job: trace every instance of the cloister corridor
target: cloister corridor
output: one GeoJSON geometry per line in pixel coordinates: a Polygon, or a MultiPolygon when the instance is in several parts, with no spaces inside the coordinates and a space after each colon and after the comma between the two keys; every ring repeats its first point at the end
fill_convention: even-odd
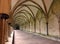
{"type": "Polygon", "coordinates": [[[59,40],[56,38],[52,38],[52,40],[48,38],[45,38],[48,36],[44,36],[44,37],[40,35],[34,34],[36,33],[31,33],[19,30],[14,30],[14,39],[13,43],[11,40],[13,39],[12,37],[8,40],[10,41],[5,43],[8,44],[60,44],[60,42],[56,40],[59,40]]]}
{"type": "Polygon", "coordinates": [[[60,44],[60,42],[51,40],[49,39],[44,38],[40,36],[35,35],[35,34],[25,32],[17,30],[15,32],[15,44],[60,44]]]}
{"type": "Polygon", "coordinates": [[[60,0],[0,0],[0,44],[60,44],[60,0]]]}

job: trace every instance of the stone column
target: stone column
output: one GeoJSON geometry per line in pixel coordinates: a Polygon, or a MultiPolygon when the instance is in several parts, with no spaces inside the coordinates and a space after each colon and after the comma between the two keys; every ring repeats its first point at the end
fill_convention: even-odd
{"type": "Polygon", "coordinates": [[[4,32],[4,22],[5,20],[0,18],[0,44],[5,44],[5,42],[4,39],[5,41],[4,35],[5,37],[4,32]]]}
{"type": "Polygon", "coordinates": [[[5,41],[8,42],[8,32],[9,28],[8,30],[8,24],[6,20],[5,22],[5,41]]]}
{"type": "Polygon", "coordinates": [[[9,17],[8,15],[4,13],[0,13],[0,44],[5,44],[5,27],[4,27],[6,19],[10,18],[9,17]]]}
{"type": "Polygon", "coordinates": [[[8,23],[8,36],[11,37],[12,30],[10,28],[11,23],[8,23]]]}
{"type": "Polygon", "coordinates": [[[36,32],[36,18],[34,16],[34,32],[36,32]]]}
{"type": "Polygon", "coordinates": [[[0,44],[5,44],[5,35],[6,37],[5,33],[6,29],[5,31],[5,23],[7,23],[6,20],[6,18],[7,20],[9,16],[8,15],[10,11],[11,7],[11,0],[0,0],[0,44]]]}
{"type": "Polygon", "coordinates": [[[40,19],[39,22],[39,31],[41,34],[41,28],[40,19]]]}

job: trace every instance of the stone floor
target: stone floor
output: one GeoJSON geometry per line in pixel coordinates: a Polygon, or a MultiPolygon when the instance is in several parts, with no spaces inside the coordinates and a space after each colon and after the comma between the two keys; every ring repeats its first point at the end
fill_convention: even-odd
{"type": "Polygon", "coordinates": [[[60,44],[60,42],[51,40],[52,39],[47,39],[40,36],[35,35],[31,33],[24,32],[19,30],[15,30],[15,44],[60,44]]]}

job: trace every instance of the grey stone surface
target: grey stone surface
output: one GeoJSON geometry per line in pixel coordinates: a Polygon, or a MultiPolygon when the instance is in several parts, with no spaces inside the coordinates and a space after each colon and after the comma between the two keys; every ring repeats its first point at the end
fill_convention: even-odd
{"type": "Polygon", "coordinates": [[[60,42],[56,41],[55,41],[41,37],[30,33],[24,32],[19,30],[15,30],[15,44],[60,44],[60,42]]]}

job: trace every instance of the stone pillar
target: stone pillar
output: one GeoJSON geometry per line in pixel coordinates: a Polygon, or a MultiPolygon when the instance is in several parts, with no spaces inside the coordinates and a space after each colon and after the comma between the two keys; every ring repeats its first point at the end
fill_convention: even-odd
{"type": "Polygon", "coordinates": [[[41,28],[40,19],[39,22],[39,31],[41,34],[41,28]]]}
{"type": "Polygon", "coordinates": [[[4,27],[6,19],[10,18],[9,17],[7,14],[1,13],[0,14],[0,44],[5,44],[5,27],[4,27]]]}
{"type": "Polygon", "coordinates": [[[36,19],[34,17],[34,32],[36,32],[36,19]]]}
{"type": "Polygon", "coordinates": [[[8,23],[8,36],[11,37],[11,34],[12,30],[10,28],[11,23],[8,23]]]}
{"type": "Polygon", "coordinates": [[[6,20],[6,18],[7,20],[9,16],[8,15],[10,11],[11,7],[11,0],[0,0],[0,44],[5,44],[5,38],[6,34],[5,36],[6,33],[5,32],[7,28],[5,30],[5,23],[7,23],[6,20]]]}
{"type": "Polygon", "coordinates": [[[5,22],[5,41],[8,42],[8,32],[9,28],[8,30],[8,24],[6,20],[5,22]]]}
{"type": "Polygon", "coordinates": [[[5,43],[4,39],[5,41],[4,35],[5,37],[4,32],[4,22],[5,20],[0,18],[0,44],[4,44],[5,43]]]}

